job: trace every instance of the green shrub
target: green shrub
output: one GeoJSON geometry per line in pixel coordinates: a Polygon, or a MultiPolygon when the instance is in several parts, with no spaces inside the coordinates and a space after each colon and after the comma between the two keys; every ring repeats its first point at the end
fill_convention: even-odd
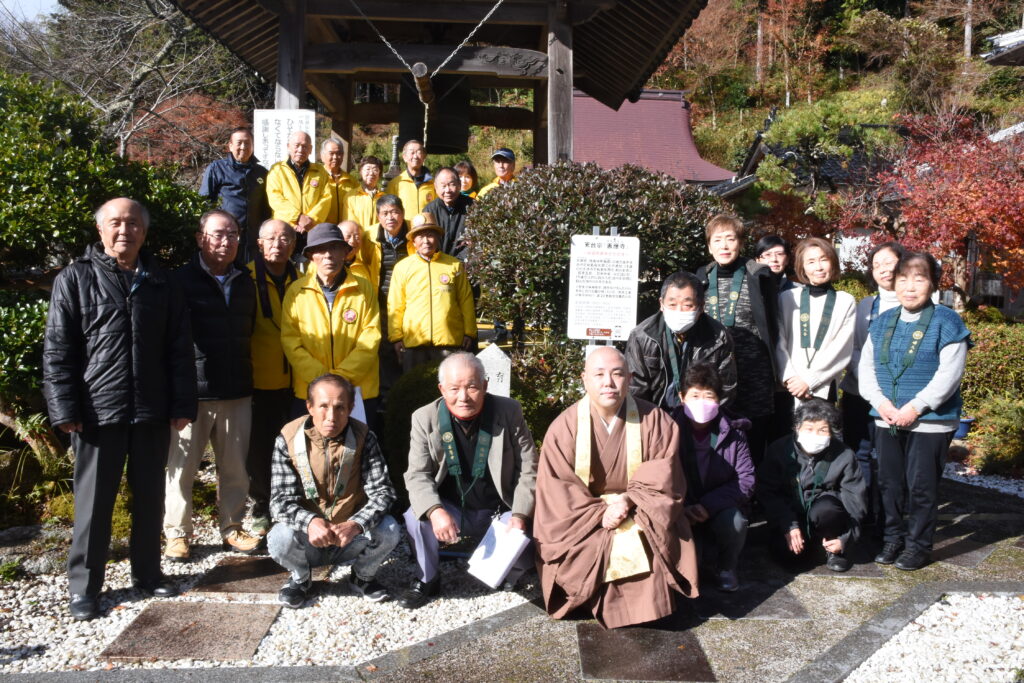
{"type": "Polygon", "coordinates": [[[853,272],[846,273],[838,280],[834,284],[835,290],[847,292],[852,295],[857,302],[873,293],[866,283],[866,279],[862,274],[853,272]]]}
{"type": "Polygon", "coordinates": [[[44,292],[36,290],[0,290],[0,367],[4,368],[0,375],[0,395],[3,401],[21,408],[40,408],[42,344],[48,302],[44,292]]]}
{"type": "Polygon", "coordinates": [[[966,367],[961,387],[966,415],[974,416],[991,396],[1012,395],[1024,396],[1024,350],[1024,325],[1017,324],[971,323],[969,327],[974,346],[967,354],[966,367]]]}
{"type": "MultiPolygon", "coordinates": [[[[125,481],[122,481],[115,502],[112,518],[111,537],[115,539],[129,538],[131,527],[131,513],[132,495],[125,481]]],[[[46,502],[44,520],[58,520],[65,523],[74,523],[74,494],[69,490],[50,496],[46,502]]],[[[155,504],[162,504],[161,500],[155,504]]]]}
{"type": "Polygon", "coordinates": [[[983,305],[971,306],[960,314],[968,328],[972,328],[980,323],[1002,323],[1006,322],[1006,318],[999,309],[993,306],[983,305]]]}
{"type": "Polygon", "coordinates": [[[1024,399],[1018,393],[987,397],[983,405],[976,410],[974,427],[969,437],[973,450],[969,463],[984,474],[996,474],[1018,476],[1024,471],[1024,399]]]}
{"type": "Polygon", "coordinates": [[[495,190],[472,208],[467,220],[468,271],[488,295],[481,299],[482,315],[505,320],[522,320],[527,328],[548,329],[558,337],[566,332],[569,256],[572,235],[590,235],[594,226],[602,228],[604,235],[614,225],[621,235],[641,238],[639,316],[654,311],[661,282],[678,269],[694,269],[706,260],[703,228],[709,218],[724,209],[721,200],[702,189],[686,185],[668,176],[629,165],[606,171],[592,163],[561,162],[524,171],[515,183],[495,190]]]}

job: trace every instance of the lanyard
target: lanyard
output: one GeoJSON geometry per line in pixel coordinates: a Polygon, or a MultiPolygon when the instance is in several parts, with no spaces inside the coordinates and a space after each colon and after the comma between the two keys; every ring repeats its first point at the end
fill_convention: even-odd
{"type": "MultiPolygon", "coordinates": [[[[882,346],[880,350],[880,364],[887,369],[892,376],[892,399],[896,401],[898,381],[907,369],[913,365],[916,359],[916,353],[927,331],[934,314],[935,306],[929,302],[922,311],[911,335],[911,339],[901,360],[899,370],[895,373],[889,368],[890,350],[895,330],[900,318],[903,308],[898,309],[888,322],[883,334],[882,346]]],[[[897,430],[896,425],[890,425],[890,431],[894,436],[897,430]]]]}
{"type": "Polygon", "coordinates": [[[826,300],[813,344],[813,352],[811,349],[810,316],[810,296],[809,287],[804,287],[801,292],[800,309],[800,323],[801,347],[804,351],[809,367],[823,343],[831,320],[837,296],[836,291],[830,287],[826,293],[826,300]]]}
{"type": "Polygon", "coordinates": [[[465,499],[467,495],[486,472],[489,453],[492,439],[491,428],[491,402],[485,398],[485,402],[479,425],[476,448],[472,468],[472,480],[468,488],[464,489],[462,482],[462,465],[458,455],[455,437],[453,431],[451,414],[443,401],[439,403],[438,413],[439,427],[447,468],[450,475],[454,476],[460,497],[461,510],[465,508],[465,499]]]}
{"type": "Polygon", "coordinates": [[[712,317],[727,327],[733,327],[735,323],[735,314],[737,302],[739,298],[745,275],[745,263],[737,263],[732,279],[725,314],[720,318],[718,305],[719,301],[718,264],[709,271],[709,289],[712,293],[708,300],[712,317]]]}

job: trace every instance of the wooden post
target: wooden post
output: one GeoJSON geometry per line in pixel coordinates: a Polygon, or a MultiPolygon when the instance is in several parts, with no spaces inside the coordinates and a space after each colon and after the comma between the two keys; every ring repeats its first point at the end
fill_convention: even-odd
{"type": "Polygon", "coordinates": [[[533,87],[534,101],[533,112],[534,116],[533,135],[534,157],[534,165],[546,164],[548,160],[548,136],[547,113],[547,83],[539,82],[533,87]]]}
{"type": "Polygon", "coordinates": [[[278,57],[277,79],[275,90],[275,107],[279,109],[301,109],[305,89],[303,65],[306,36],[306,0],[281,0],[282,11],[279,16],[278,57]]]}
{"type": "Polygon", "coordinates": [[[572,159],[572,117],[573,83],[572,28],[567,20],[567,6],[565,0],[553,0],[549,5],[548,46],[548,82],[547,86],[548,158],[549,162],[572,159]]]}
{"type": "Polygon", "coordinates": [[[353,134],[352,105],[354,94],[354,83],[352,79],[345,79],[342,83],[340,89],[343,100],[335,103],[335,109],[332,113],[332,135],[344,141],[344,150],[343,168],[349,172],[356,160],[351,157],[351,145],[353,134]]]}

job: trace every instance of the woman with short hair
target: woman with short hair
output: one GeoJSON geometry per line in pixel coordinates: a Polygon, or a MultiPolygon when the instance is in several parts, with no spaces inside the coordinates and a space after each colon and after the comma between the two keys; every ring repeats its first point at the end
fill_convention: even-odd
{"type": "Polygon", "coordinates": [[[835,290],[832,283],[839,278],[839,261],[835,248],[823,238],[809,238],[800,242],[795,253],[795,271],[797,278],[805,287],[788,290],[779,296],[780,320],[779,342],[775,351],[781,379],[791,396],[800,401],[816,397],[834,402],[837,397],[837,379],[847,366],[852,355],[856,302],[851,294],[835,290]]]}
{"type": "Polygon", "coordinates": [[[892,284],[900,305],[882,314],[872,325],[861,352],[858,377],[862,397],[870,403],[875,421],[875,446],[878,456],[879,484],[884,517],[884,547],[874,561],[909,571],[928,565],[937,521],[938,488],[949,444],[958,425],[962,406],[960,387],[968,350],[972,343],[968,329],[954,311],[931,300],[939,285],[939,263],[928,253],[907,252],[897,261],[892,284]]]}
{"type": "Polygon", "coordinates": [[[798,284],[789,279],[788,275],[792,259],[790,244],[780,236],[773,234],[766,234],[759,239],[754,250],[754,257],[757,262],[766,265],[772,272],[776,280],[779,293],[783,292],[798,286],[798,284]]]}

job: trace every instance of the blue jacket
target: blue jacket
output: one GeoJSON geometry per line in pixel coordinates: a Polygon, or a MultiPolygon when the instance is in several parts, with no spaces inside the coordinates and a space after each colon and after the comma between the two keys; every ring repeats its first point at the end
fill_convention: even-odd
{"type": "Polygon", "coordinates": [[[265,191],[265,179],[268,172],[253,155],[246,164],[237,163],[232,156],[213,161],[207,168],[198,193],[233,215],[238,221],[244,233],[248,233],[250,225],[254,233],[271,214],[265,191]]]}

